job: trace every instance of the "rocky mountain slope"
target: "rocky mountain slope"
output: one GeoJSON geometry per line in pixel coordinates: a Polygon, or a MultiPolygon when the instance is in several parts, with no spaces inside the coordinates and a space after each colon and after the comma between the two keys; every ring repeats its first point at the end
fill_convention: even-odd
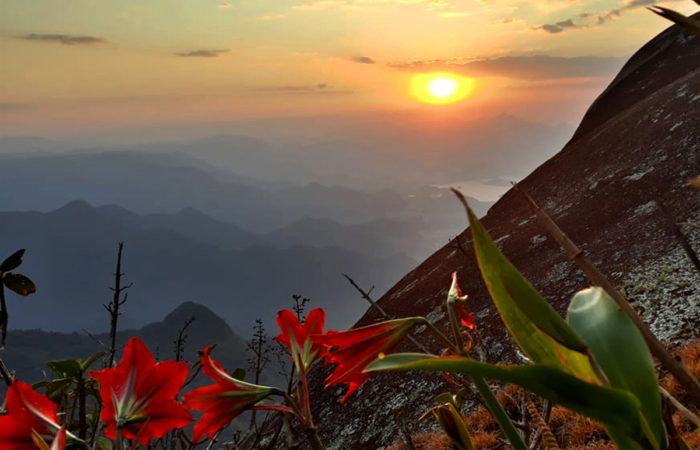
{"type": "MultiPolygon", "coordinates": [[[[660,338],[672,342],[686,340],[700,333],[700,276],[684,253],[657,204],[663,204],[695,248],[700,248],[700,193],[686,186],[686,179],[700,173],[700,41],[673,26],[656,37],[634,55],[604,93],[592,105],[569,144],[520,183],[521,188],[528,192],[611,279],[625,290],[632,303],[660,338]]],[[[342,406],[339,401],[343,388],[322,389],[323,372],[317,369],[314,379],[315,412],[321,435],[331,448],[384,448],[399,439],[398,425],[402,419],[411,424],[432,404],[432,396],[448,388],[438,374],[384,375],[374,376],[342,406]]],[[[469,304],[492,362],[517,362],[515,350],[490,300],[475,261],[468,229],[458,238],[464,250],[459,249],[456,241],[442,248],[396,284],[378,303],[393,317],[425,315],[447,331],[444,303],[453,270],[458,272],[463,290],[469,294],[469,304]]],[[[573,293],[587,285],[586,279],[538,224],[520,193],[510,190],[491,209],[482,221],[508,257],[560,312],[564,312],[573,293]]],[[[376,311],[369,310],[357,324],[362,326],[382,319],[376,311]]],[[[425,334],[420,336],[438,352],[440,347],[425,334]]]]}

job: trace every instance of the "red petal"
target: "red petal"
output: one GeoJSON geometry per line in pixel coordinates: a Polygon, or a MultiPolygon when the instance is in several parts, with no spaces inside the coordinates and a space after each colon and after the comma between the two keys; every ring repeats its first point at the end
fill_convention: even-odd
{"type": "Polygon", "coordinates": [[[43,395],[34,391],[29,384],[14,379],[12,385],[7,389],[6,408],[8,413],[15,421],[35,430],[41,434],[53,434],[59,427],[58,422],[57,409],[57,405],[43,395]]]}
{"type": "Polygon", "coordinates": [[[316,309],[311,310],[306,319],[303,327],[305,331],[305,339],[309,336],[315,334],[321,334],[324,327],[325,319],[325,313],[323,309],[319,308],[314,308],[316,309]]]}
{"type": "Polygon", "coordinates": [[[456,310],[460,319],[460,321],[463,326],[472,330],[475,330],[475,324],[473,318],[473,314],[467,311],[464,303],[460,303],[456,305],[456,310]]]}
{"type": "Polygon", "coordinates": [[[5,416],[0,416],[0,448],[8,450],[36,450],[36,447],[31,437],[32,433],[32,429],[24,424],[13,419],[9,414],[5,416]]]}
{"type": "Polygon", "coordinates": [[[90,372],[91,376],[99,381],[103,408],[101,416],[106,425],[105,436],[114,439],[116,432],[116,420],[120,414],[128,423],[123,429],[124,438],[136,438],[145,446],[151,438],[159,438],[172,429],[182,427],[191,422],[191,415],[175,401],[175,397],[181,388],[187,376],[188,368],[185,362],[166,361],[156,364],[152,355],[140,339],[132,338],[127,342],[122,360],[113,368],[90,372]],[[113,400],[121,400],[125,396],[130,397],[122,403],[128,408],[124,411],[117,411],[113,400]]]}
{"type": "Polygon", "coordinates": [[[55,438],[50,449],[51,450],[65,450],[66,446],[66,429],[64,424],[60,429],[55,438]]]}

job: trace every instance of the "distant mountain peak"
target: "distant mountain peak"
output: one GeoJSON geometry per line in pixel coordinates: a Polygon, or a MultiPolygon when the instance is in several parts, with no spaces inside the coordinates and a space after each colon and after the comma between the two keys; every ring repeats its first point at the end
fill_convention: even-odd
{"type": "Polygon", "coordinates": [[[231,330],[227,323],[210,309],[202,304],[190,301],[185,301],[168,314],[163,321],[166,324],[178,328],[182,327],[190,318],[194,317],[196,321],[207,324],[207,327],[218,327],[223,330],[231,330]]]}

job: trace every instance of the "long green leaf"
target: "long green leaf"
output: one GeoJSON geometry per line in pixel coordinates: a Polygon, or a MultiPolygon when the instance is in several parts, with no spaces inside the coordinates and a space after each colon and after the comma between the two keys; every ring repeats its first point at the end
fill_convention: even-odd
{"type": "Polygon", "coordinates": [[[542,365],[512,366],[500,366],[483,363],[467,358],[457,356],[443,357],[427,357],[423,354],[402,353],[389,355],[370,364],[366,371],[409,370],[440,371],[453,372],[499,380],[517,385],[540,396],[600,422],[606,425],[612,436],[616,436],[618,445],[624,449],[636,449],[643,448],[635,442],[644,442],[645,438],[640,413],[640,404],[638,399],[630,393],[620,389],[588,383],[556,368],[542,365]]]}
{"type": "Polygon", "coordinates": [[[534,363],[554,366],[590,382],[599,382],[586,353],[588,349],[585,343],[557,312],[550,306],[534,288],[507,259],[498,248],[469,207],[465,204],[468,214],[475,252],[482,276],[493,300],[509,332],[523,351],[534,363]]]}
{"type": "Polygon", "coordinates": [[[596,287],[583,290],[577,293],[570,304],[567,317],[568,322],[583,338],[591,348],[598,363],[605,373],[611,386],[629,391],[637,397],[641,404],[641,412],[652,433],[650,440],[655,448],[666,449],[666,435],[664,429],[660,394],[652,357],[642,335],[627,314],[621,311],[602,288],[596,287]]]}

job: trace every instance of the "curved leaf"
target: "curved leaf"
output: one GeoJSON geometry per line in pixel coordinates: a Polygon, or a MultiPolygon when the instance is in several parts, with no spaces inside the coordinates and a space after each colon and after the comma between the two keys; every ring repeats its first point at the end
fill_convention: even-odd
{"type": "Polygon", "coordinates": [[[22,262],[22,258],[25,252],[25,249],[20,249],[5,259],[0,265],[0,272],[3,273],[11,271],[20,266],[22,262]]]}
{"type": "Polygon", "coordinates": [[[572,375],[553,367],[541,365],[513,366],[500,366],[483,363],[467,358],[455,356],[445,357],[427,357],[423,354],[390,354],[372,363],[366,371],[407,370],[444,371],[461,373],[469,375],[494,379],[514,384],[562,406],[603,423],[611,431],[611,435],[618,436],[617,442],[620,448],[642,448],[635,441],[642,442],[645,438],[639,408],[639,400],[631,393],[615,388],[588,383],[572,375]]]}
{"type": "Polygon", "coordinates": [[[431,409],[431,412],[453,444],[459,450],[475,450],[468,430],[463,419],[452,402],[448,402],[431,409]]]}
{"type": "Polygon", "coordinates": [[[7,273],[2,279],[2,281],[7,288],[22,296],[27,296],[36,292],[36,287],[32,280],[27,277],[23,275],[19,274],[7,273]]]}
{"type": "Polygon", "coordinates": [[[568,322],[583,338],[591,348],[596,360],[607,376],[611,386],[629,391],[637,397],[641,404],[641,412],[653,434],[652,442],[657,443],[656,448],[666,448],[666,438],[662,416],[661,399],[652,357],[642,335],[627,314],[621,311],[614,302],[602,288],[596,287],[580,291],[575,295],[570,304],[567,317],[568,322]]]}
{"type": "Polygon", "coordinates": [[[76,379],[80,378],[82,373],[81,366],[79,361],[74,359],[69,359],[65,360],[58,360],[50,361],[46,364],[54,371],[54,373],[64,378],[71,378],[76,379]]]}
{"type": "Polygon", "coordinates": [[[554,366],[590,382],[599,383],[598,379],[586,354],[588,350],[586,344],[566,322],[541,296],[534,288],[503,255],[469,207],[465,205],[467,209],[476,257],[485,283],[496,307],[509,332],[522,350],[534,363],[554,366]]]}

